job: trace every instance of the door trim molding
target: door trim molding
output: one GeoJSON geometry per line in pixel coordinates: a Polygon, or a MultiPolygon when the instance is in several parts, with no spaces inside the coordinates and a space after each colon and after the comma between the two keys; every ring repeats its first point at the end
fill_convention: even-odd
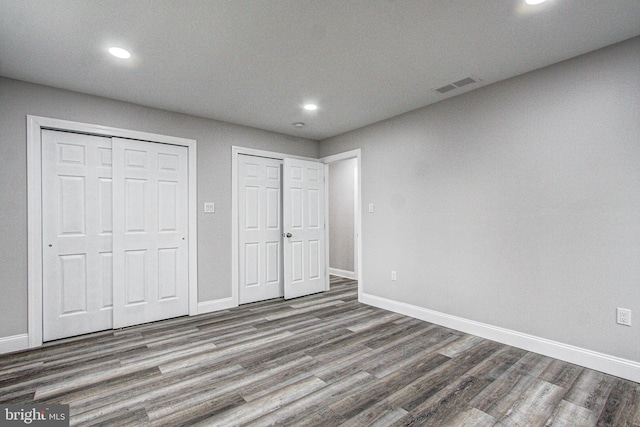
{"type": "MultiPolygon", "coordinates": [[[[232,228],[232,286],[231,307],[237,307],[239,303],[239,234],[238,181],[238,155],[245,155],[271,158],[281,160],[287,158],[321,162],[317,159],[282,153],[268,151],[237,146],[232,146],[232,204],[231,208],[232,228]]],[[[325,272],[327,283],[329,279],[328,274],[328,269],[325,272]]],[[[226,308],[230,308],[229,306],[221,305],[226,308]]]]}
{"type": "Polygon", "coordinates": [[[358,300],[362,302],[363,293],[362,254],[362,212],[361,208],[362,204],[362,181],[361,158],[361,149],[356,149],[328,156],[321,158],[320,161],[325,164],[325,174],[326,180],[325,187],[325,219],[326,223],[325,234],[325,243],[327,278],[327,291],[329,288],[329,262],[330,258],[329,251],[331,243],[329,237],[329,203],[328,199],[329,195],[328,187],[329,181],[329,164],[332,163],[355,158],[357,161],[356,169],[355,198],[355,212],[354,224],[356,245],[355,246],[356,257],[354,276],[358,283],[358,300]]]}
{"type": "Polygon", "coordinates": [[[41,129],[48,129],[112,137],[119,137],[188,147],[188,156],[189,256],[189,315],[195,315],[198,311],[197,288],[198,284],[197,275],[197,159],[196,140],[124,129],[107,126],[56,119],[31,115],[27,115],[27,189],[28,257],[28,348],[41,346],[43,334],[42,315],[42,209],[41,198],[42,194],[41,175],[42,160],[41,143],[41,129]]]}

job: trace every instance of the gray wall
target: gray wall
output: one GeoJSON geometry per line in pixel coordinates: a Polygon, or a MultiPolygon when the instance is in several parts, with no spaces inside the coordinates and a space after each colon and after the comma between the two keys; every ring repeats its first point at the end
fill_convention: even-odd
{"type": "Polygon", "coordinates": [[[640,59],[640,37],[496,84],[321,142],[320,156],[362,148],[362,204],[375,203],[374,214],[363,209],[363,269],[360,273],[366,293],[640,362],[640,59]],[[615,325],[615,307],[631,308],[635,316],[633,327],[615,325]],[[390,270],[397,270],[397,282],[390,281],[390,270]]]}
{"type": "Polygon", "coordinates": [[[349,272],[354,272],[354,242],[355,178],[356,158],[329,164],[329,221],[330,267],[349,272]]]}
{"type": "Polygon", "coordinates": [[[145,107],[8,79],[0,78],[0,234],[3,240],[0,249],[0,338],[27,332],[27,226],[26,115],[28,114],[188,138],[197,140],[198,166],[198,301],[207,301],[231,296],[231,146],[235,145],[317,158],[318,150],[317,142],[220,122],[145,107]],[[206,201],[216,202],[216,214],[202,214],[202,204],[206,201]]]}

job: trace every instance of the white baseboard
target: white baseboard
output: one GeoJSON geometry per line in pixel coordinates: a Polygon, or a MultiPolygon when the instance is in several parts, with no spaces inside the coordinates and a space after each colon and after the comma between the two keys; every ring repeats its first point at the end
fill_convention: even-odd
{"type": "Polygon", "coordinates": [[[203,314],[218,311],[225,310],[231,308],[238,307],[233,301],[233,297],[220,299],[202,302],[198,302],[197,314],[203,314]]]}
{"type": "Polygon", "coordinates": [[[640,383],[640,363],[574,346],[470,320],[420,307],[368,294],[363,293],[359,302],[419,319],[470,334],[575,364],[640,383]]]}
{"type": "Polygon", "coordinates": [[[21,334],[17,335],[5,337],[0,338],[0,354],[3,354],[17,351],[24,350],[29,348],[29,338],[28,334],[21,334]]]}
{"type": "Polygon", "coordinates": [[[355,280],[355,272],[349,271],[333,268],[329,268],[329,274],[353,280],[355,280]]]}

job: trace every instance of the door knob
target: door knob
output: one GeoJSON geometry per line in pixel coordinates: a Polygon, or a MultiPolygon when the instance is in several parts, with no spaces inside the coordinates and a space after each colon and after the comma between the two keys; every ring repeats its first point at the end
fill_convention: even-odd
{"type": "Polygon", "coordinates": [[[291,238],[292,236],[292,234],[290,233],[286,233],[286,235],[284,235],[288,238],[291,238]]]}

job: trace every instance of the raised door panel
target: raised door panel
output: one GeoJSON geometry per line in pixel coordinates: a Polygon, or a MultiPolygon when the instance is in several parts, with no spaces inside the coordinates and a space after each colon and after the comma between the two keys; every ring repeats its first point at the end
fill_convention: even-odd
{"type": "Polygon", "coordinates": [[[147,250],[128,250],[124,252],[124,282],[125,294],[124,306],[129,307],[140,304],[145,304],[149,302],[148,291],[148,265],[147,250]]]}
{"type": "Polygon", "coordinates": [[[60,271],[59,282],[61,290],[61,305],[60,309],[62,317],[63,316],[79,313],[87,313],[88,309],[87,302],[87,259],[86,254],[76,254],[72,255],[62,255],[59,257],[60,265],[60,271]]]}
{"type": "Polygon", "coordinates": [[[160,301],[177,298],[179,297],[179,283],[180,283],[178,275],[179,265],[179,252],[177,248],[165,248],[158,250],[159,280],[158,293],[158,297],[160,301]]]}
{"type": "Polygon", "coordinates": [[[178,183],[173,181],[158,181],[158,224],[159,232],[177,232],[178,227],[177,223],[177,219],[179,215],[178,209],[177,196],[178,183]]]}

